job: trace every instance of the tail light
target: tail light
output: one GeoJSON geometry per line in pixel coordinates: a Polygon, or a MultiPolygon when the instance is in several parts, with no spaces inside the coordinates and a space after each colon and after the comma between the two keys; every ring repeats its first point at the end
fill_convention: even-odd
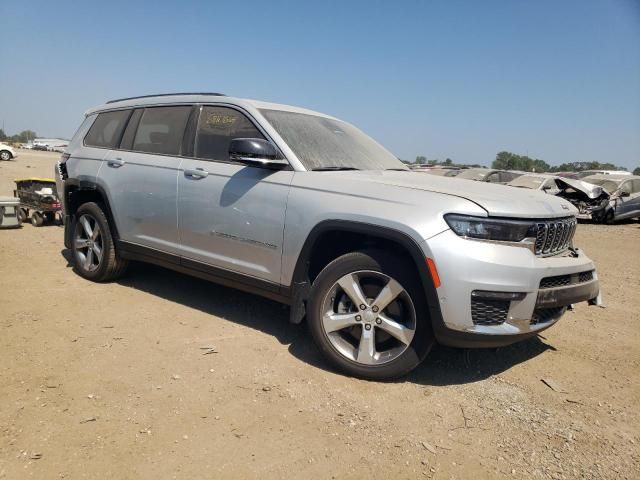
{"type": "Polygon", "coordinates": [[[67,160],[70,158],[70,154],[66,153],[63,153],[60,159],[57,164],[58,176],[59,174],[60,179],[64,181],[68,178],[68,174],[66,164],[67,160]]]}

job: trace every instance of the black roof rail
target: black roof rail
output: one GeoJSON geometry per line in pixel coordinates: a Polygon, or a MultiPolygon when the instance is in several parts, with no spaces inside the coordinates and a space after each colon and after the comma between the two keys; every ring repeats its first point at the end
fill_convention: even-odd
{"type": "Polygon", "coordinates": [[[157,97],[176,96],[191,95],[214,96],[226,96],[222,93],[204,92],[182,92],[180,93],[168,93],[160,94],[146,95],[130,97],[122,98],[111,100],[106,102],[106,104],[109,104],[128,100],[139,99],[157,97]]]}

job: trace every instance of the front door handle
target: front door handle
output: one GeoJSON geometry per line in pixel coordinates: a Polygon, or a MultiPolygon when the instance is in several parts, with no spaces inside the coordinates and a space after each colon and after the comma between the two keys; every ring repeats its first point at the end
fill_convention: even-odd
{"type": "Polygon", "coordinates": [[[113,158],[115,159],[111,159],[107,162],[109,166],[116,168],[118,168],[124,165],[125,163],[125,161],[120,158],[113,158]]]}
{"type": "Polygon", "coordinates": [[[184,172],[185,176],[195,179],[201,179],[207,177],[209,173],[205,170],[201,168],[198,168],[194,169],[185,169],[184,172]]]}

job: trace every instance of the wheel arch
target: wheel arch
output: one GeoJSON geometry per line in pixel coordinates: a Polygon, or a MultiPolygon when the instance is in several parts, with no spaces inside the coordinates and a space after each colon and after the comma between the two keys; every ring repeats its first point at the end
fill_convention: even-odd
{"type": "Polygon", "coordinates": [[[65,246],[71,249],[71,237],[75,223],[75,215],[79,207],[83,204],[90,202],[94,202],[102,205],[110,227],[114,240],[119,240],[119,235],[117,225],[111,208],[108,196],[103,188],[95,182],[89,181],[71,181],[67,180],[64,193],[65,197],[66,212],[65,227],[65,246]]]}
{"type": "Polygon", "coordinates": [[[406,233],[392,228],[349,220],[325,220],[316,225],[307,236],[297,260],[290,287],[291,307],[291,323],[300,323],[305,314],[305,305],[308,299],[311,285],[319,272],[331,261],[341,255],[351,251],[377,247],[397,248],[396,252],[408,257],[415,266],[427,301],[431,321],[434,325],[442,322],[442,316],[435,286],[428,269],[425,256],[417,242],[406,233]],[[340,242],[334,242],[338,237],[340,242]]]}

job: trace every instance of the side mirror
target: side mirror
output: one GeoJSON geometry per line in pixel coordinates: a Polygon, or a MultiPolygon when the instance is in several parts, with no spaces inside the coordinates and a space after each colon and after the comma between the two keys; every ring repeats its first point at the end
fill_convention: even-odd
{"type": "Polygon", "coordinates": [[[283,169],[289,165],[286,160],[278,159],[278,152],[275,146],[271,143],[263,139],[247,138],[238,138],[231,140],[229,147],[229,156],[230,160],[244,164],[244,165],[275,170],[283,169]]]}
{"type": "Polygon", "coordinates": [[[625,197],[629,197],[631,192],[624,190],[619,193],[619,197],[621,198],[625,197]]]}

